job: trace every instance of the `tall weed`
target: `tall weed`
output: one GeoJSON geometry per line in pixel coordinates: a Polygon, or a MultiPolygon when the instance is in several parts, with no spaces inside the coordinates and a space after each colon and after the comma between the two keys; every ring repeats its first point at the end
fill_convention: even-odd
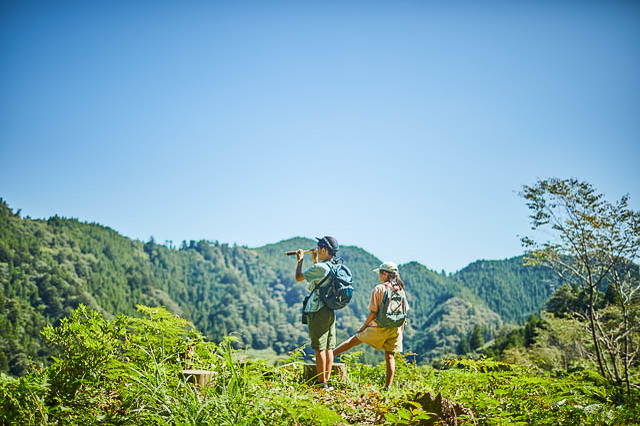
{"type": "Polygon", "coordinates": [[[554,376],[531,368],[496,362],[490,359],[448,361],[439,368],[416,365],[408,355],[396,355],[396,376],[391,390],[384,392],[385,362],[373,366],[360,363],[361,353],[343,353],[340,360],[348,366],[348,381],[329,394],[300,381],[304,347],[291,350],[289,363],[277,366],[246,358],[244,351],[233,349],[238,343],[232,336],[217,344],[207,341],[190,323],[159,308],[139,307],[140,318],[118,317],[109,321],[82,306],[56,328],[47,328],[43,332],[49,342],[58,348],[58,356],[49,368],[36,370],[20,379],[0,375],[0,424],[137,424],[184,425],[361,424],[412,424],[431,416],[416,401],[417,392],[438,393],[473,410],[480,424],[640,424],[640,398],[637,392],[629,396],[617,393],[595,373],[584,371],[554,376]],[[185,369],[209,370],[212,378],[206,387],[191,383],[185,369]]]}

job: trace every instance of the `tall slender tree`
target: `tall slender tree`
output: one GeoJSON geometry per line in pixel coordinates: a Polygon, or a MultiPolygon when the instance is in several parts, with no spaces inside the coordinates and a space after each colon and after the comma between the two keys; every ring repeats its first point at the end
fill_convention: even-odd
{"type": "Polygon", "coordinates": [[[615,203],[608,202],[589,183],[571,179],[548,178],[530,186],[524,186],[521,194],[526,200],[531,213],[532,230],[541,232],[549,239],[542,242],[530,237],[522,238],[523,245],[528,248],[528,264],[544,264],[554,269],[565,283],[573,284],[587,296],[586,312],[576,312],[586,320],[592,337],[596,361],[601,374],[612,382],[619,385],[625,382],[629,391],[628,369],[637,352],[637,345],[632,341],[638,332],[638,325],[631,321],[633,314],[631,310],[639,292],[637,269],[633,267],[638,259],[640,244],[640,213],[629,210],[627,194],[615,203]],[[619,293],[618,304],[624,318],[622,325],[614,330],[606,324],[599,307],[599,299],[606,285],[615,285],[619,293]]]}
{"type": "Polygon", "coordinates": [[[472,330],[469,337],[469,343],[472,350],[476,350],[485,344],[481,326],[476,324],[472,330]]]}

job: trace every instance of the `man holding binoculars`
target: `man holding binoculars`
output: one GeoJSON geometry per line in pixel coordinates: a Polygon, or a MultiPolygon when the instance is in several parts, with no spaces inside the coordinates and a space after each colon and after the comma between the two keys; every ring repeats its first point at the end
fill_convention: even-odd
{"type": "Polygon", "coordinates": [[[325,306],[316,290],[330,271],[328,263],[332,261],[339,248],[337,240],[329,235],[318,239],[317,250],[311,250],[313,265],[303,272],[304,250],[300,249],[295,252],[297,260],[296,281],[307,280],[310,294],[305,300],[302,315],[306,314],[311,345],[316,355],[316,369],[318,376],[318,382],[325,386],[329,379],[333,362],[333,352],[336,342],[335,317],[334,311],[325,306]]]}

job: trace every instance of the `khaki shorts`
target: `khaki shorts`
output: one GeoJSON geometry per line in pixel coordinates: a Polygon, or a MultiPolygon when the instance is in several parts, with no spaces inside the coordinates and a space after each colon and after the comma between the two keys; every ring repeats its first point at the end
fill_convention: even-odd
{"type": "Polygon", "coordinates": [[[402,352],[402,332],[401,328],[386,328],[374,326],[369,326],[362,332],[357,334],[357,338],[361,341],[378,350],[384,349],[385,352],[390,352],[397,353],[402,352]]]}
{"type": "Polygon", "coordinates": [[[312,348],[318,350],[334,349],[336,344],[335,314],[334,311],[329,309],[326,306],[315,312],[308,314],[308,329],[312,348]]]}

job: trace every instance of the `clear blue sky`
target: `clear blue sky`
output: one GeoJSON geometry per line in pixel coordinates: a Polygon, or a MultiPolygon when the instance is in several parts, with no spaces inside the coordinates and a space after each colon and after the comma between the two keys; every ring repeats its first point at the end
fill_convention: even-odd
{"type": "Polygon", "coordinates": [[[4,0],[0,5],[0,196],[25,216],[44,219],[54,214],[107,225],[126,236],[146,241],[153,235],[157,242],[208,239],[254,247],[296,236],[334,235],[342,244],[357,245],[383,259],[403,262],[417,260],[432,269],[453,272],[478,259],[499,259],[522,254],[519,237],[530,230],[526,202],[517,195],[521,186],[549,176],[586,179],[612,201],[629,192],[633,209],[640,209],[640,3],[615,1],[465,2],[380,1],[262,2],[167,1],[39,2],[4,0]]]}

